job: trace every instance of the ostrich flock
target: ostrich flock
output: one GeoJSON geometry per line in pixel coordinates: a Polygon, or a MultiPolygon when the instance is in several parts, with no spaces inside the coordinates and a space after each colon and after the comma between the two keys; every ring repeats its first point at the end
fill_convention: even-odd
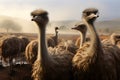
{"type": "MultiPolygon", "coordinates": [[[[58,38],[58,35],[59,27],[55,27],[55,34],[54,36],[46,37],[46,30],[47,24],[49,21],[48,12],[44,10],[40,9],[35,10],[31,12],[32,19],[30,20],[36,23],[39,30],[38,35],[38,39],[30,40],[26,37],[25,36],[21,36],[19,37],[14,35],[10,36],[3,36],[0,40],[0,51],[1,61],[3,61],[9,63],[9,65],[7,71],[8,74],[6,76],[8,77],[2,78],[0,76],[0,80],[52,80],[120,80],[120,34],[113,33],[108,39],[101,40],[98,33],[97,32],[94,24],[96,20],[99,16],[99,12],[98,9],[94,8],[88,8],[82,11],[82,16],[81,21],[78,25],[77,23],[73,28],[70,28],[75,31],[78,31],[80,34],[78,38],[75,42],[71,40],[62,40],[58,38]],[[16,64],[18,58],[21,58],[21,64],[16,64]],[[88,30],[90,35],[88,39],[87,35],[87,31],[88,30]],[[26,64],[22,63],[23,58],[26,62],[26,64]]],[[[4,68],[5,67],[0,67],[0,68],[4,68]]]]}

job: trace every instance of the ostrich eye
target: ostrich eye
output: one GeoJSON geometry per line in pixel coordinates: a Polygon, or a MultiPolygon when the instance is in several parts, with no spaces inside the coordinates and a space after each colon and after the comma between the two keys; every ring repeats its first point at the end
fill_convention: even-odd
{"type": "Polygon", "coordinates": [[[38,16],[34,15],[33,14],[33,18],[36,18],[38,16]]]}
{"type": "Polygon", "coordinates": [[[34,18],[35,16],[36,15],[31,16],[34,18]]]}
{"type": "Polygon", "coordinates": [[[94,12],[94,14],[97,14],[97,12],[94,12]]]}
{"type": "Polygon", "coordinates": [[[90,12],[85,13],[87,14],[88,17],[90,14],[90,12]]]}

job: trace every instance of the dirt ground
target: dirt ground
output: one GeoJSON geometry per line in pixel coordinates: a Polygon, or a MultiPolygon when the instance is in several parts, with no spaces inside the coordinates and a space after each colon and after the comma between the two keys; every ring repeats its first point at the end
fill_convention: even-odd
{"type": "Polygon", "coordinates": [[[32,80],[31,75],[31,71],[32,73],[31,69],[32,71],[31,65],[27,64],[20,64],[22,65],[18,64],[13,66],[13,70],[10,74],[9,67],[0,67],[0,80],[32,80]]]}

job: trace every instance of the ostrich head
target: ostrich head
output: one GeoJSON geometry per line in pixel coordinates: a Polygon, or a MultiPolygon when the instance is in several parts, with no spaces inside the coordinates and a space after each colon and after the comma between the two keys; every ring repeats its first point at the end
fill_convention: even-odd
{"type": "Polygon", "coordinates": [[[120,40],[120,35],[115,33],[114,33],[110,36],[117,40],[120,40]]]}
{"type": "Polygon", "coordinates": [[[42,25],[46,25],[47,24],[49,20],[48,16],[48,12],[40,9],[36,9],[38,10],[33,10],[35,11],[31,12],[31,16],[33,16],[32,21],[34,21],[38,24],[42,25]]]}
{"type": "Polygon", "coordinates": [[[81,23],[80,24],[76,24],[74,28],[71,28],[77,30],[83,33],[85,33],[87,30],[87,28],[85,24],[81,23]]]}
{"type": "Polygon", "coordinates": [[[57,27],[55,27],[55,32],[58,33],[59,28],[57,27]]]}
{"type": "Polygon", "coordinates": [[[112,43],[116,45],[119,40],[120,42],[120,35],[119,35],[115,33],[113,33],[110,37],[110,38],[112,42],[112,43]]]}
{"type": "Polygon", "coordinates": [[[56,27],[55,26],[55,30],[58,30],[60,28],[56,27]]]}
{"type": "Polygon", "coordinates": [[[98,13],[98,9],[94,8],[89,8],[85,9],[82,13],[82,18],[89,22],[94,22],[95,21],[97,17],[99,17],[98,13]]]}

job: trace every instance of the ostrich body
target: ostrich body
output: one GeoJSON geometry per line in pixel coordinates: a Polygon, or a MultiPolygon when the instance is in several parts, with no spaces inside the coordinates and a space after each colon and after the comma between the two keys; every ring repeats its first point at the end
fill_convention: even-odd
{"type": "Polygon", "coordinates": [[[1,51],[2,51],[1,55],[4,60],[7,61],[6,59],[9,59],[10,68],[10,72],[12,69],[13,61],[12,63],[13,58],[14,58],[21,52],[21,48],[22,44],[21,45],[20,39],[14,36],[10,37],[12,36],[8,37],[7,38],[3,40],[1,47],[1,51]]]}
{"type": "Polygon", "coordinates": [[[80,38],[78,38],[75,44],[77,45],[75,46],[78,46],[78,44],[80,49],[83,45],[85,41],[86,36],[87,28],[85,24],[81,23],[82,24],[77,25],[76,24],[74,28],[71,28],[77,30],[80,32],[80,38]]]}
{"type": "Polygon", "coordinates": [[[58,29],[60,28],[56,27],[55,28],[55,36],[49,37],[47,40],[48,47],[54,47],[58,45],[58,29]]]}
{"type": "Polygon", "coordinates": [[[89,8],[84,10],[82,16],[82,20],[85,24],[87,28],[90,31],[91,37],[90,41],[91,39],[90,46],[89,44],[86,48],[86,45],[83,45],[83,47],[79,49],[75,56],[74,56],[72,61],[73,65],[74,75],[74,80],[116,80],[120,79],[117,77],[119,76],[118,74],[119,70],[118,68],[119,64],[118,66],[119,59],[120,57],[117,57],[120,55],[116,54],[119,52],[117,47],[112,45],[111,46],[101,45],[101,43],[94,26],[94,22],[98,16],[98,14],[97,16],[98,10],[94,8],[89,8]]]}
{"type": "Polygon", "coordinates": [[[51,38],[47,38],[47,43],[48,47],[54,47],[55,45],[55,43],[53,39],[51,38]]]}
{"type": "Polygon", "coordinates": [[[21,53],[25,51],[25,48],[28,43],[29,42],[27,38],[23,37],[17,37],[13,35],[14,36],[9,36],[1,38],[3,39],[1,43],[1,54],[2,58],[6,63],[8,59],[9,60],[10,68],[10,74],[11,74],[13,63],[13,58],[17,59],[17,58],[22,56],[22,54],[21,53]]]}
{"type": "Polygon", "coordinates": [[[49,21],[48,18],[47,14],[49,14],[46,11],[42,10],[36,10],[31,13],[31,14],[33,17],[32,21],[35,21],[37,23],[39,30],[40,34],[39,32],[38,47],[38,53],[37,58],[33,65],[33,72],[32,77],[33,75],[34,80],[69,80],[73,79],[70,77],[72,77],[71,68],[72,67],[71,64],[72,59],[73,55],[73,54],[66,51],[61,51],[60,53],[56,53],[56,51],[52,53],[48,53],[52,51],[48,51],[46,45],[46,40],[45,42],[46,38],[45,35],[46,25],[48,22],[49,21]]]}
{"type": "Polygon", "coordinates": [[[119,47],[118,41],[119,43],[120,41],[120,35],[113,33],[110,37],[109,39],[105,39],[101,42],[104,44],[111,44],[115,45],[119,47]]]}
{"type": "Polygon", "coordinates": [[[25,51],[26,47],[30,41],[29,40],[27,37],[21,36],[17,38],[21,39],[20,40],[21,45],[21,49],[20,54],[17,55],[16,59],[19,58],[18,60],[20,60],[21,64],[23,64],[25,59],[25,51]]]}
{"type": "Polygon", "coordinates": [[[28,62],[32,64],[33,64],[36,59],[37,59],[38,45],[38,40],[32,40],[27,46],[25,52],[25,56],[28,62]]]}
{"type": "Polygon", "coordinates": [[[21,36],[18,38],[20,39],[22,44],[21,51],[22,52],[24,52],[26,47],[30,41],[29,40],[27,37],[21,36]]]}
{"type": "Polygon", "coordinates": [[[79,47],[79,48],[82,47],[83,44],[84,44],[85,42],[88,42],[89,44],[90,38],[88,37],[85,38],[85,42],[83,42],[83,44],[81,44],[82,41],[81,41],[81,38],[80,38],[81,36],[76,39],[75,44],[77,47],[79,47]],[[81,46],[80,46],[81,45],[81,46]]]}
{"type": "Polygon", "coordinates": [[[69,40],[61,42],[58,46],[59,47],[63,48],[63,49],[68,51],[74,54],[75,54],[78,48],[74,43],[72,40],[69,40]]]}
{"type": "Polygon", "coordinates": [[[47,41],[48,47],[54,47],[58,45],[58,29],[60,28],[56,27],[55,28],[55,36],[54,36],[47,38],[47,41]]]}

